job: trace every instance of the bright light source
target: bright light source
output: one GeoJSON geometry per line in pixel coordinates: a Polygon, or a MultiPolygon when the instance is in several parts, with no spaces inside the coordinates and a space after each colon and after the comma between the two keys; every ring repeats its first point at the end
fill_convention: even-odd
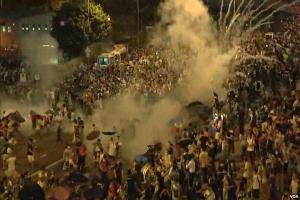
{"type": "Polygon", "coordinates": [[[48,44],[45,44],[41,46],[45,47],[50,47],[50,45],[48,44]]]}
{"type": "Polygon", "coordinates": [[[30,30],[28,29],[30,28],[26,27],[26,31],[30,30]]]}
{"type": "Polygon", "coordinates": [[[49,29],[45,28],[46,31],[49,29]]]}

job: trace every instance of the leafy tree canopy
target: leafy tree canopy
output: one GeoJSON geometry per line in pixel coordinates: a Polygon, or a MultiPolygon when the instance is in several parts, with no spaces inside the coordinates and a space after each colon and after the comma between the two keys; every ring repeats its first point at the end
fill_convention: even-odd
{"type": "Polygon", "coordinates": [[[56,12],[56,14],[53,19],[53,29],[51,34],[58,42],[61,49],[69,56],[74,57],[80,55],[87,45],[96,42],[102,41],[108,39],[110,36],[111,30],[112,28],[109,15],[104,12],[101,6],[94,3],[90,1],[89,7],[85,4],[64,4],[60,10],[56,12]]]}

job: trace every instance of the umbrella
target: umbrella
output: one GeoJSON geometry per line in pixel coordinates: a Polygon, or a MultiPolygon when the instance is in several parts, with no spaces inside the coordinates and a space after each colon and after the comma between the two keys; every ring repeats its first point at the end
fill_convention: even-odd
{"type": "Polygon", "coordinates": [[[49,193],[49,196],[55,199],[64,200],[65,200],[69,199],[70,195],[70,190],[68,188],[59,186],[59,187],[52,188],[49,193]]]}
{"type": "Polygon", "coordinates": [[[17,112],[17,110],[11,109],[10,109],[6,111],[5,112],[3,116],[4,118],[8,117],[11,113],[13,113],[17,112]]]}
{"type": "Polygon", "coordinates": [[[19,191],[18,196],[20,200],[29,200],[27,199],[36,200],[45,200],[45,193],[44,191],[38,184],[31,181],[26,181],[22,189],[19,191]]]}
{"type": "Polygon", "coordinates": [[[86,190],[83,194],[86,200],[94,199],[96,198],[103,199],[105,198],[105,194],[103,190],[101,188],[97,187],[93,187],[93,188],[86,190]]]}
{"type": "Polygon", "coordinates": [[[211,108],[210,108],[201,102],[199,101],[194,101],[196,102],[192,102],[186,106],[187,112],[188,110],[189,115],[193,116],[195,115],[199,117],[201,119],[205,121],[210,118],[211,114],[211,108]]]}
{"type": "Polygon", "coordinates": [[[89,140],[93,140],[99,137],[100,133],[100,131],[99,130],[95,130],[91,132],[87,135],[86,139],[89,140]]]}
{"type": "Polygon", "coordinates": [[[68,178],[68,182],[69,181],[73,183],[78,183],[78,184],[87,182],[88,180],[89,179],[82,174],[77,172],[73,172],[71,173],[70,174],[68,178]]]}
{"type": "Polygon", "coordinates": [[[25,118],[17,111],[15,113],[11,113],[13,114],[11,115],[13,120],[14,120],[19,123],[21,123],[25,122],[25,118]]]}
{"type": "Polygon", "coordinates": [[[187,147],[188,145],[192,144],[193,141],[190,139],[183,139],[179,141],[179,145],[183,148],[187,147]]]}
{"type": "Polygon", "coordinates": [[[5,118],[9,118],[9,117],[13,120],[19,123],[21,123],[25,122],[25,118],[17,111],[14,111],[10,112],[5,112],[4,117],[5,118]]]}
{"type": "Polygon", "coordinates": [[[105,131],[101,133],[104,135],[113,135],[117,132],[111,131],[105,131]]]}

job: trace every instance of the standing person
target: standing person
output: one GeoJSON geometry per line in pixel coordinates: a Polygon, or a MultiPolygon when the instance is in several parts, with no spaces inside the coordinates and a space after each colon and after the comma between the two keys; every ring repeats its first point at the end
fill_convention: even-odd
{"type": "Polygon", "coordinates": [[[74,143],[74,145],[77,141],[78,135],[79,137],[79,132],[78,123],[77,119],[74,119],[73,123],[73,127],[74,129],[72,143],[74,143]]]}
{"type": "Polygon", "coordinates": [[[34,166],[34,154],[33,139],[31,138],[29,138],[27,145],[27,156],[28,162],[31,167],[32,170],[34,166]]]}
{"type": "Polygon", "coordinates": [[[299,194],[300,186],[299,181],[296,174],[293,174],[293,176],[290,184],[290,188],[291,194],[299,194]]]}
{"type": "Polygon", "coordinates": [[[111,137],[108,143],[108,155],[112,157],[115,157],[117,153],[117,145],[115,141],[114,141],[112,137],[111,137]]]}
{"type": "Polygon", "coordinates": [[[199,155],[200,167],[201,167],[202,181],[206,183],[207,181],[207,169],[209,160],[208,153],[205,149],[202,149],[202,150],[199,155]]]}
{"type": "Polygon", "coordinates": [[[115,144],[116,142],[116,147],[117,155],[120,156],[120,152],[122,145],[123,145],[119,135],[118,135],[115,144]]]}
{"type": "Polygon", "coordinates": [[[255,167],[254,172],[252,178],[252,195],[254,199],[259,199],[260,194],[261,180],[262,180],[259,174],[258,173],[258,169],[256,168],[255,167]]]}
{"type": "Polygon", "coordinates": [[[78,168],[80,172],[83,172],[85,165],[86,152],[86,148],[84,144],[81,144],[78,149],[78,168]]]}
{"type": "Polygon", "coordinates": [[[194,158],[190,157],[192,158],[189,158],[189,160],[186,166],[186,168],[188,172],[187,180],[188,184],[188,188],[192,188],[195,175],[196,169],[196,164],[194,158]]]}
{"type": "Polygon", "coordinates": [[[4,172],[7,177],[10,178],[14,178],[18,176],[19,175],[17,171],[16,170],[15,166],[16,160],[16,156],[10,155],[9,156],[6,160],[7,164],[8,167],[6,171],[4,172]]]}
{"type": "Polygon", "coordinates": [[[79,138],[83,138],[84,136],[84,123],[83,118],[82,120],[79,116],[77,121],[78,121],[79,136],[79,138]]]}
{"type": "Polygon", "coordinates": [[[252,132],[250,132],[247,138],[247,153],[250,159],[252,166],[254,163],[254,156],[255,156],[254,152],[255,142],[254,137],[252,132]]]}
{"type": "Polygon", "coordinates": [[[172,200],[180,200],[181,198],[181,186],[179,182],[177,181],[179,180],[175,180],[171,181],[171,186],[172,200]]]}
{"type": "Polygon", "coordinates": [[[224,200],[228,200],[229,185],[229,179],[227,175],[225,175],[223,179],[223,183],[222,198],[224,200]]]}
{"type": "Polygon", "coordinates": [[[61,143],[63,143],[62,136],[62,130],[61,123],[58,124],[60,125],[58,125],[56,133],[57,133],[56,144],[61,143]]]}
{"type": "Polygon", "coordinates": [[[126,180],[127,186],[127,200],[136,200],[138,196],[138,190],[135,180],[133,179],[131,170],[128,170],[127,175],[127,182],[126,180]]]}
{"type": "Polygon", "coordinates": [[[245,118],[244,120],[245,116],[245,113],[243,109],[239,108],[238,113],[238,118],[239,132],[240,134],[244,134],[245,118]]]}
{"type": "Polygon", "coordinates": [[[234,134],[233,130],[229,130],[229,132],[227,134],[228,147],[228,151],[229,155],[234,154],[235,149],[234,146],[234,134]]]}
{"type": "Polygon", "coordinates": [[[70,145],[67,144],[64,150],[63,155],[63,159],[64,161],[63,166],[63,170],[66,170],[71,167],[75,168],[76,166],[74,160],[74,154],[73,150],[70,145]]]}
{"type": "Polygon", "coordinates": [[[244,159],[246,155],[247,144],[246,137],[244,134],[240,134],[239,138],[241,146],[242,152],[241,150],[241,155],[242,159],[244,159]]]}

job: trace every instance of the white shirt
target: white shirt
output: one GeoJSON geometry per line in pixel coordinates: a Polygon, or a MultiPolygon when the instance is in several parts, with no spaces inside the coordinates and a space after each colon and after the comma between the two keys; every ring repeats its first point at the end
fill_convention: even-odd
{"type": "Polygon", "coordinates": [[[208,163],[208,153],[206,151],[202,151],[199,156],[199,157],[201,168],[203,168],[207,167],[208,163]]]}
{"type": "Polygon", "coordinates": [[[6,161],[8,165],[8,171],[14,171],[15,169],[15,165],[16,157],[9,157],[6,161]]]}
{"type": "Polygon", "coordinates": [[[189,173],[195,173],[196,169],[196,165],[194,159],[191,159],[186,166],[187,170],[188,168],[189,173]]]}
{"type": "Polygon", "coordinates": [[[247,138],[247,151],[254,151],[254,140],[251,136],[251,138],[247,138]]]}
{"type": "Polygon", "coordinates": [[[298,190],[298,186],[299,186],[298,182],[296,180],[292,179],[290,187],[291,187],[291,194],[297,194],[298,190]]]}
{"type": "Polygon", "coordinates": [[[261,178],[260,177],[258,174],[254,174],[253,176],[253,180],[251,181],[253,181],[252,185],[253,189],[259,189],[260,187],[261,178]]]}

